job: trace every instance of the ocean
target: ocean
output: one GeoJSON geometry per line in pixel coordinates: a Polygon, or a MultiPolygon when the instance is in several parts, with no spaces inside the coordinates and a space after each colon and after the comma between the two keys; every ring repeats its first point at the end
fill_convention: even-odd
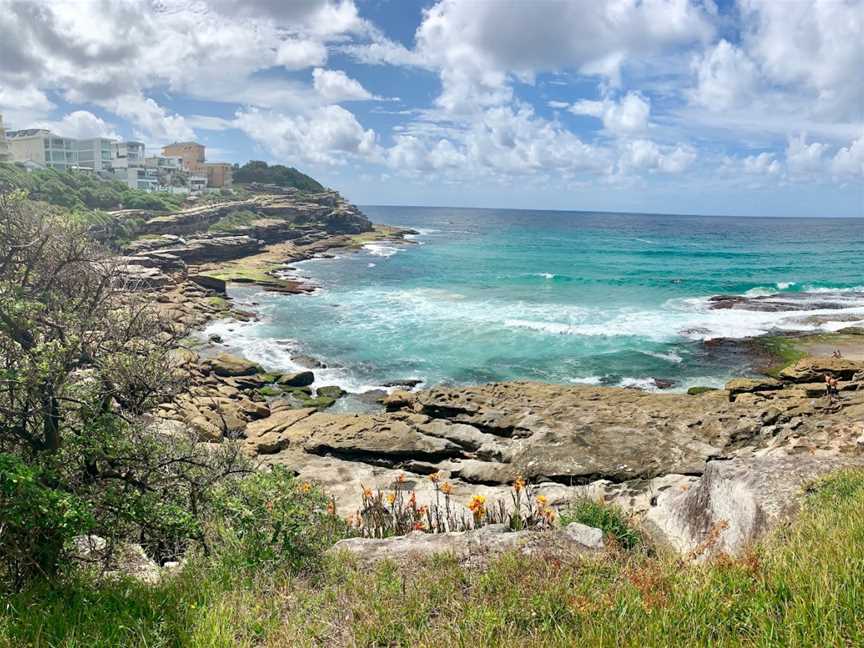
{"type": "Polygon", "coordinates": [[[753,371],[750,355],[730,351],[732,341],[777,331],[836,329],[864,321],[864,243],[864,219],[745,218],[579,212],[373,206],[361,208],[373,222],[410,227],[420,232],[408,244],[374,243],[357,252],[295,264],[296,272],[321,287],[310,295],[277,295],[239,286],[230,291],[242,303],[253,303],[262,320],[250,323],[216,322],[206,332],[221,334],[229,346],[273,369],[295,370],[300,353],[320,359],[329,368],[316,371],[318,384],[338,384],[356,393],[393,381],[416,378],[427,384],[464,384],[515,379],[683,390],[692,385],[721,386],[729,377],[753,371]],[[722,294],[753,296],[796,292],[815,293],[810,310],[763,312],[712,309],[708,298],[722,294]],[[837,291],[849,294],[842,310],[821,309],[817,295],[837,291]]]}

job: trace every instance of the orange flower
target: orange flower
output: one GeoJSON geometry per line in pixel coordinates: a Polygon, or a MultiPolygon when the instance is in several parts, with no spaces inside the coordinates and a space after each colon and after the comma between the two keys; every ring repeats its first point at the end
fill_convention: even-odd
{"type": "Polygon", "coordinates": [[[310,482],[306,481],[308,482],[303,482],[300,486],[300,491],[305,494],[307,494],[312,491],[312,486],[310,482]]]}
{"type": "Polygon", "coordinates": [[[546,496],[540,495],[536,498],[538,504],[541,508],[545,508],[548,504],[548,500],[546,496]]]}
{"type": "Polygon", "coordinates": [[[416,494],[413,490],[410,495],[408,503],[411,508],[416,508],[416,494]]]}
{"type": "Polygon", "coordinates": [[[331,515],[335,515],[336,509],[334,500],[331,499],[328,503],[327,506],[327,513],[331,515]]]}
{"type": "Polygon", "coordinates": [[[451,494],[453,489],[449,482],[444,482],[441,486],[440,490],[446,495],[447,495],[451,494]]]}
{"type": "Polygon", "coordinates": [[[476,517],[482,515],[485,510],[485,497],[481,495],[474,495],[468,505],[469,510],[473,512],[476,517]]]}
{"type": "Polygon", "coordinates": [[[418,530],[421,531],[425,530],[425,525],[421,522],[417,521],[413,526],[414,530],[418,530]]]}
{"type": "Polygon", "coordinates": [[[542,513],[546,517],[547,521],[551,523],[555,519],[556,515],[556,513],[553,509],[549,508],[545,508],[542,513]]]}
{"type": "Polygon", "coordinates": [[[387,500],[390,505],[393,505],[395,501],[396,497],[395,493],[391,493],[387,495],[387,500]]]}
{"type": "Polygon", "coordinates": [[[437,483],[440,479],[440,472],[434,472],[428,476],[429,480],[434,484],[438,484],[437,483]]]}
{"type": "Polygon", "coordinates": [[[428,507],[424,505],[419,507],[418,512],[421,515],[425,515],[428,511],[428,507]]]}
{"type": "Polygon", "coordinates": [[[363,489],[363,498],[366,499],[372,499],[373,495],[371,488],[365,487],[363,489]]]}
{"type": "Polygon", "coordinates": [[[400,473],[397,477],[396,479],[397,483],[404,483],[406,480],[405,475],[402,473],[400,473]]]}
{"type": "Polygon", "coordinates": [[[514,489],[517,493],[524,489],[526,485],[526,482],[520,474],[516,479],[513,486],[514,489]]]}

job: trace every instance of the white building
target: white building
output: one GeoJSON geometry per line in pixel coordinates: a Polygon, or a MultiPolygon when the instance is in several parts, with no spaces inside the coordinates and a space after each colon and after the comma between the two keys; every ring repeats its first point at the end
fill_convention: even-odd
{"type": "Polygon", "coordinates": [[[5,128],[4,128],[2,115],[0,115],[0,162],[4,162],[11,161],[12,157],[10,152],[5,133],[5,128]]]}
{"type": "Polygon", "coordinates": [[[79,139],[60,137],[45,129],[27,129],[7,132],[8,145],[12,156],[12,160],[22,162],[29,161],[62,171],[74,168],[89,169],[95,171],[110,171],[113,154],[112,147],[114,140],[103,138],[79,139]]]}

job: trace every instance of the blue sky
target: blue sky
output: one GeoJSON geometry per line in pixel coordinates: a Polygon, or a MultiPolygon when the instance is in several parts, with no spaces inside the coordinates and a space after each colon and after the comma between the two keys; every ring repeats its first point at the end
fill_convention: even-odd
{"type": "Polygon", "coordinates": [[[105,135],[143,140],[154,150],[166,142],[193,138],[206,144],[211,161],[260,159],[297,166],[361,204],[411,204],[783,216],[863,216],[864,205],[864,0],[744,0],[716,3],[711,0],[439,0],[257,0],[65,1],[0,0],[0,109],[10,127],[44,126],[71,136],[105,135]]]}

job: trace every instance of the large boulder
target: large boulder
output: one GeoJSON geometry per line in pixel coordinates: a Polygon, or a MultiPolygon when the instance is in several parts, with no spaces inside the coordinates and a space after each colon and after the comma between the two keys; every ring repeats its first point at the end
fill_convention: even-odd
{"type": "Polygon", "coordinates": [[[256,374],[263,373],[263,369],[258,364],[236,355],[226,353],[222,353],[208,360],[208,364],[217,376],[230,377],[251,376],[256,374]]]}
{"type": "Polygon", "coordinates": [[[804,493],[804,486],[816,478],[839,468],[864,465],[864,453],[857,455],[824,456],[779,455],[709,462],[698,484],[686,489],[671,489],[661,493],[643,520],[643,527],[657,544],[668,547],[689,558],[700,560],[719,554],[737,555],[768,531],[797,511],[804,493]]]}
{"type": "Polygon", "coordinates": [[[286,373],[279,377],[277,381],[278,384],[287,387],[306,387],[312,385],[315,379],[313,371],[303,371],[295,373],[286,373]]]}
{"type": "Polygon", "coordinates": [[[389,560],[399,563],[407,563],[441,554],[452,555],[461,562],[481,562],[491,556],[513,551],[526,555],[552,553],[588,554],[602,551],[604,547],[602,530],[576,523],[572,523],[566,527],[549,531],[511,531],[504,525],[491,525],[470,531],[435,534],[418,531],[407,535],[381,539],[352,538],[339,541],[328,551],[336,555],[342,552],[353,554],[360,562],[368,564],[389,560]]]}

